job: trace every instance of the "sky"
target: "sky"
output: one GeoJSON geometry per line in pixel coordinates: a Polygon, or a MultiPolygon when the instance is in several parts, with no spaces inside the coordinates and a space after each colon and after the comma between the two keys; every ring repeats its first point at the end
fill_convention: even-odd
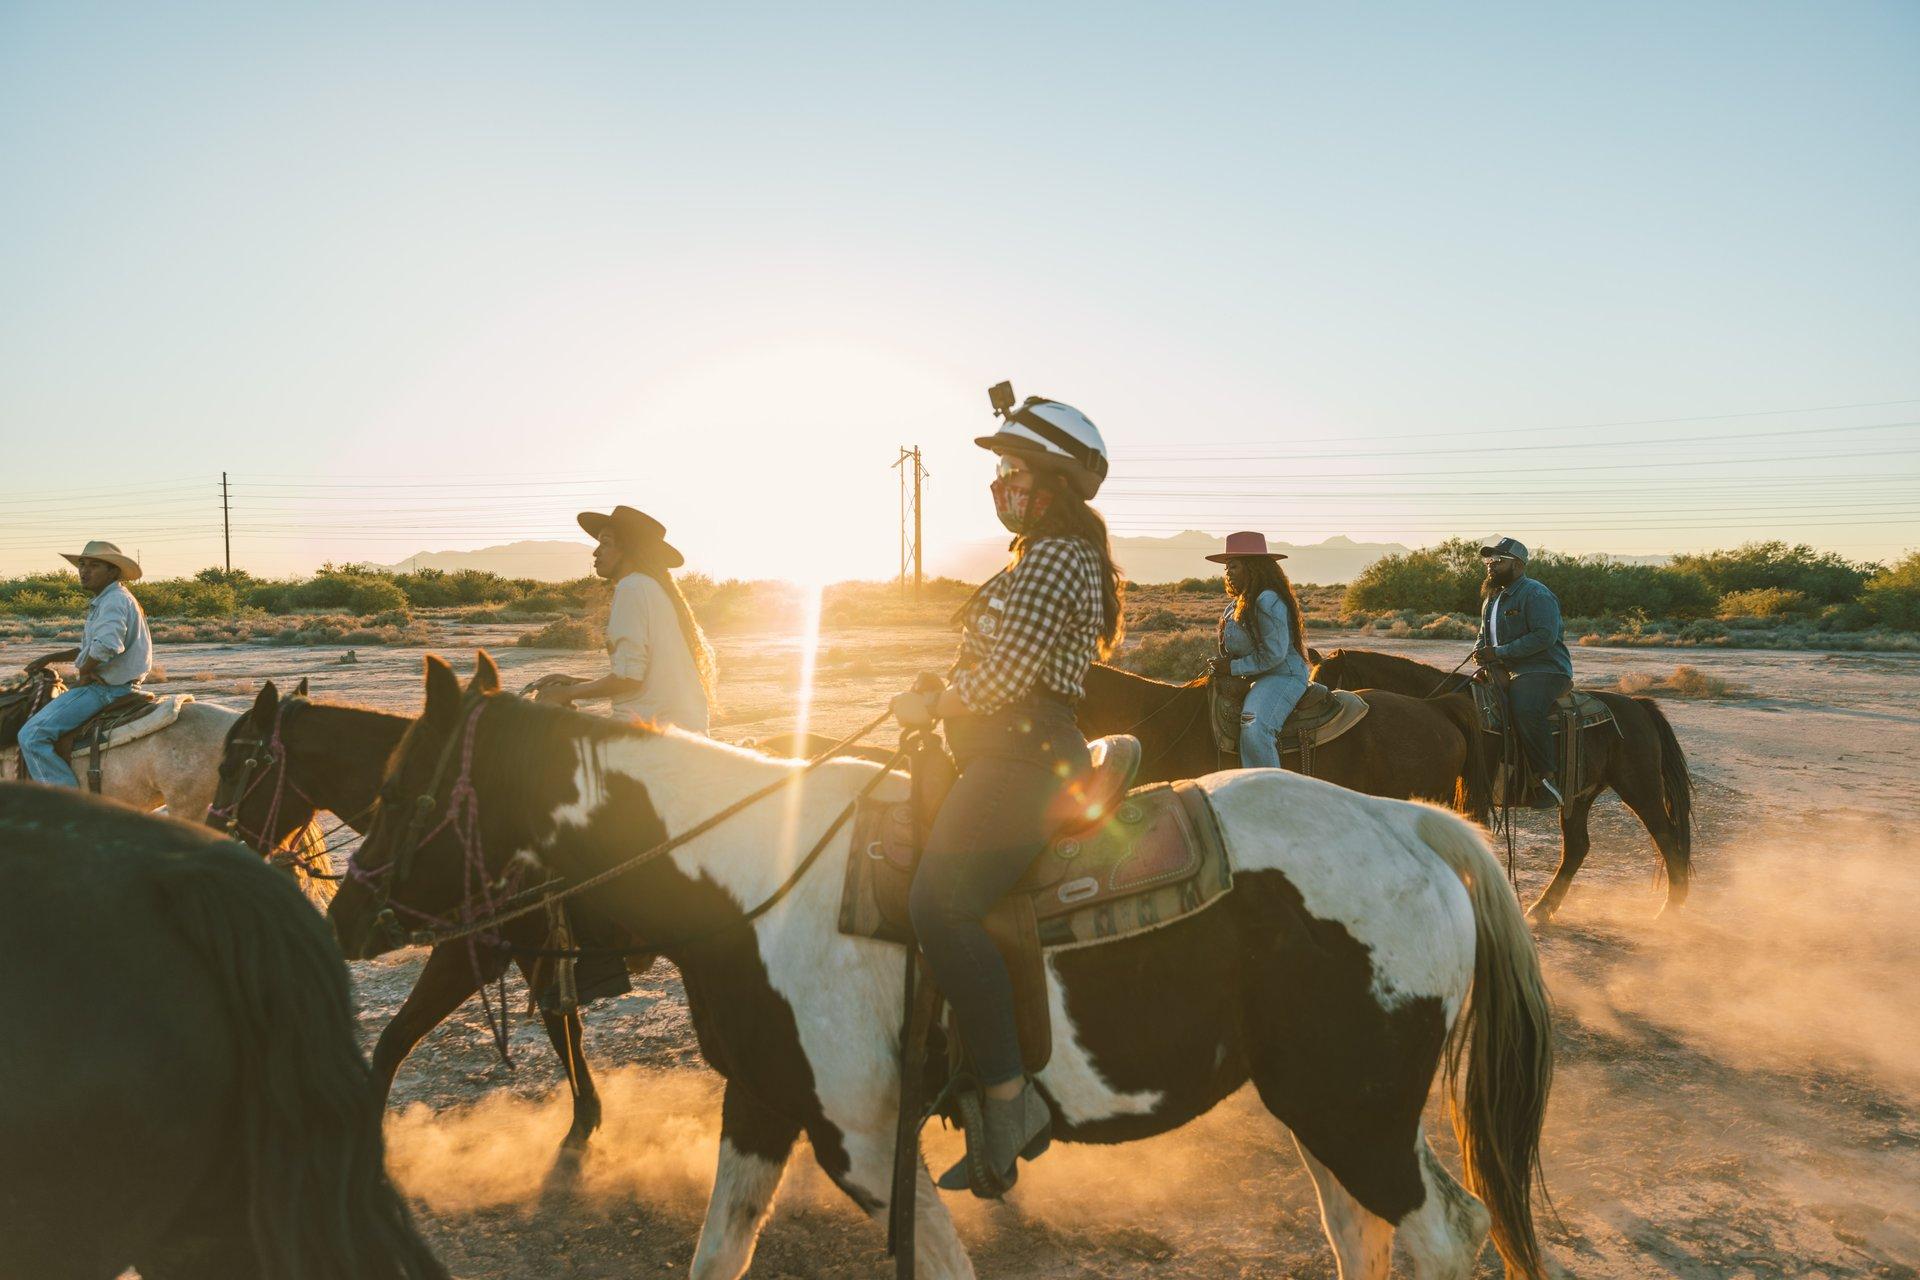
{"type": "Polygon", "coordinates": [[[624,500],[661,518],[694,569],[807,580],[891,574],[898,558],[898,448],[924,449],[928,551],[991,536],[988,384],[1075,403],[1100,426],[1116,458],[1102,506],[1119,534],[1254,528],[1298,542],[1338,535],[1417,544],[1498,530],[1555,550],[1646,555],[1779,537],[1879,560],[1920,546],[1920,12],[1914,3],[1175,5],[110,5],[0,1],[0,573],[50,569],[91,536],[117,541],[162,577],[221,562],[219,475],[230,473],[234,564],[261,573],[578,533],[573,512],[624,500]]]}

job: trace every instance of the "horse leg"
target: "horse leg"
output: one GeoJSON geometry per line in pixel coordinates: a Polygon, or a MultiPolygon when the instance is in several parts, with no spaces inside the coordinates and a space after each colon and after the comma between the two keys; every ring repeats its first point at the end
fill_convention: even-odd
{"type": "Polygon", "coordinates": [[[747,1271],[760,1233],[801,1128],[750,1097],[739,1085],[729,1082],[723,1098],[721,1139],[716,1177],[690,1271],[692,1280],[736,1280],[747,1271]]]}
{"type": "MultiPolygon", "coordinates": [[[[550,1042],[565,1071],[573,1101],[573,1117],[571,1126],[562,1144],[562,1153],[583,1151],[589,1139],[602,1123],[602,1104],[582,1048],[582,1021],[577,1007],[561,1015],[541,1010],[542,1020],[550,1042]]],[[[524,958],[519,964],[530,989],[536,985],[535,964],[524,958]]]]}
{"type": "Polygon", "coordinates": [[[1317,1160],[1296,1137],[1295,1145],[1314,1183],[1322,1215],[1323,1227],[1336,1256],[1337,1272],[1340,1280],[1382,1280],[1389,1275],[1394,1231],[1393,1225],[1365,1209],[1326,1167],[1317,1160]]]}
{"type": "Polygon", "coordinates": [[[1661,856],[1667,880],[1667,897],[1660,914],[1681,907],[1689,895],[1690,883],[1689,860],[1681,850],[1679,836],[1666,813],[1658,777],[1651,768],[1634,767],[1628,770],[1614,784],[1614,789],[1626,805],[1645,825],[1661,856]]]}
{"type": "Polygon", "coordinates": [[[418,1041],[438,1025],[480,987],[480,980],[464,947],[452,943],[434,947],[408,998],[380,1034],[370,1061],[379,1105],[384,1108],[398,1067],[418,1041]]]}
{"type": "MultiPolygon", "coordinates": [[[[953,1222],[922,1160],[916,1157],[915,1234],[915,1274],[925,1280],[973,1280],[975,1274],[971,1261],[954,1228],[953,1222]]],[[[842,1133],[843,1145],[849,1157],[849,1171],[844,1177],[835,1177],[836,1183],[882,1227],[888,1223],[895,1140],[894,1116],[886,1115],[884,1125],[871,1130],[842,1133]]]]}
{"type": "Polygon", "coordinates": [[[1598,792],[1589,791],[1572,797],[1561,811],[1561,825],[1563,840],[1563,855],[1555,876],[1528,912],[1528,921],[1537,926],[1549,923],[1559,908],[1590,849],[1588,816],[1598,792]]]}
{"type": "Polygon", "coordinates": [[[1435,1156],[1423,1133],[1417,1151],[1426,1195],[1422,1205],[1396,1223],[1400,1242],[1412,1262],[1416,1280],[1468,1280],[1489,1234],[1492,1217],[1483,1203],[1457,1182],[1435,1156]]]}

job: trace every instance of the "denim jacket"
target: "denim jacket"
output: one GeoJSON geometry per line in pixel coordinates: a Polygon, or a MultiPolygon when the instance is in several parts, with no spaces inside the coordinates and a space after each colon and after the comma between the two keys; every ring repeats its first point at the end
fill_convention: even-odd
{"type": "Polygon", "coordinates": [[[1287,606],[1276,591],[1266,589],[1256,600],[1259,634],[1257,643],[1250,631],[1234,619],[1235,606],[1229,603],[1223,617],[1220,640],[1230,658],[1229,671],[1233,675],[1256,679],[1279,676],[1298,681],[1303,689],[1310,678],[1306,661],[1292,645],[1287,606]]]}
{"type": "Polygon", "coordinates": [[[1517,674],[1534,672],[1557,673],[1571,678],[1573,672],[1569,651],[1564,643],[1560,607],[1556,597],[1544,584],[1525,576],[1483,601],[1478,645],[1491,647],[1510,672],[1517,674]],[[1497,630],[1494,625],[1494,611],[1499,610],[1497,630]],[[1496,629],[1499,643],[1494,644],[1496,629]]]}

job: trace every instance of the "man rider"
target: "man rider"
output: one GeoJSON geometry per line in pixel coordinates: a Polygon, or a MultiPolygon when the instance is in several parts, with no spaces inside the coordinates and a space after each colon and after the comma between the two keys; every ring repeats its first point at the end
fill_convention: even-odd
{"type": "Polygon", "coordinates": [[[1509,713],[1532,773],[1557,807],[1565,802],[1554,780],[1555,769],[1551,745],[1550,710],[1556,700],[1572,688],[1572,663],[1563,638],[1560,605],[1547,586],[1526,576],[1528,548],[1511,537],[1492,538],[1478,549],[1486,568],[1480,630],[1473,657],[1480,666],[1499,666],[1509,673],[1509,713]]]}
{"type": "Polygon", "coordinates": [[[152,667],[152,648],[145,614],[125,584],[141,578],[141,566],[112,543],[97,540],[88,542],[81,553],[59,553],[76,567],[82,585],[92,597],[87,612],[81,645],[76,653],[76,683],[28,719],[17,734],[20,756],[29,778],[41,783],[78,788],[80,784],[69,763],[58,754],[55,743],[115,701],[135,691],[152,667]]]}

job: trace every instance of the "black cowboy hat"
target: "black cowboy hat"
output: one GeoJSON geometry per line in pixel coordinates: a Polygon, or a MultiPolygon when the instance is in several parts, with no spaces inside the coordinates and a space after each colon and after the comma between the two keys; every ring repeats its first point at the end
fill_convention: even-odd
{"type": "Polygon", "coordinates": [[[576,517],[580,527],[590,536],[597,538],[610,529],[614,532],[621,546],[629,552],[647,554],[665,569],[679,568],[684,562],[683,554],[665,541],[663,525],[655,519],[629,506],[619,505],[611,513],[583,512],[576,517]]]}

